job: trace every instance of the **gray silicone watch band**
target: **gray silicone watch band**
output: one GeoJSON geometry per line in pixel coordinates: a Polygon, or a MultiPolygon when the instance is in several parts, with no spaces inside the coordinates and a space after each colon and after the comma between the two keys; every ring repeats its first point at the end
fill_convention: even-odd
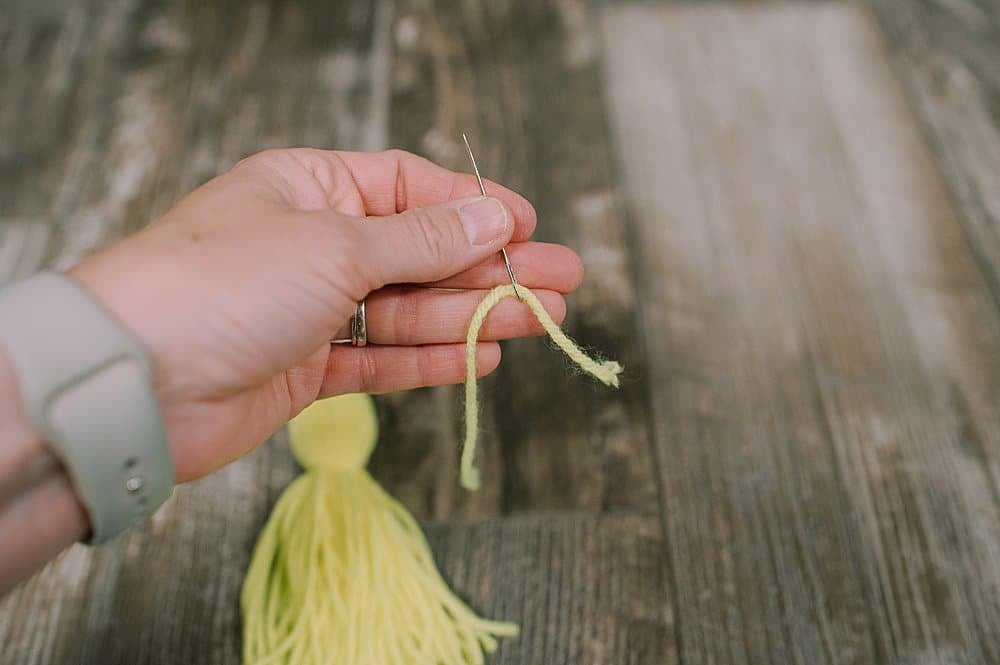
{"type": "Polygon", "coordinates": [[[37,431],[64,464],[91,519],[92,543],[104,542],[151,514],[171,494],[174,483],[173,466],[151,382],[150,364],[143,346],[71,279],[58,273],[44,272],[0,290],[0,341],[16,374],[27,413],[37,431]]]}

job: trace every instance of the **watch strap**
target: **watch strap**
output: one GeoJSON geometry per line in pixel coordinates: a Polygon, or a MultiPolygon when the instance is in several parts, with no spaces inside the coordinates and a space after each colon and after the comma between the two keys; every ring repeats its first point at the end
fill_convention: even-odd
{"type": "Polygon", "coordinates": [[[172,460],[151,381],[151,366],[144,347],[72,279],[57,272],[44,272],[0,289],[0,342],[17,377],[27,415],[54,454],[61,459],[91,519],[92,543],[104,542],[150,515],[171,494],[174,483],[172,460]]]}

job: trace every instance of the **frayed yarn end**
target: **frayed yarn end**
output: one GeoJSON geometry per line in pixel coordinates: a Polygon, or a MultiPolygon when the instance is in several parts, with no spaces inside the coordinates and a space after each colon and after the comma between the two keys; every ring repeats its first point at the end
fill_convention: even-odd
{"type": "Polygon", "coordinates": [[[519,297],[529,307],[550,338],[581,371],[592,376],[607,386],[618,388],[620,383],[619,378],[624,368],[619,362],[595,359],[582,350],[553,320],[535,294],[525,286],[519,284],[517,292],[510,284],[496,287],[489,292],[476,309],[470,322],[466,342],[465,419],[465,434],[461,458],[459,480],[461,487],[471,491],[479,490],[481,483],[481,476],[474,462],[479,423],[478,386],[476,372],[476,346],[481,328],[489,311],[506,297],[519,297]]]}

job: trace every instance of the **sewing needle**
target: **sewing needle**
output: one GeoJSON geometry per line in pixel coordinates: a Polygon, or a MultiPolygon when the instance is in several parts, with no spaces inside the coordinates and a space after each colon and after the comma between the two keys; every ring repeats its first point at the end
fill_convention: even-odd
{"type": "MultiPolygon", "coordinates": [[[[469,142],[465,133],[463,131],[462,135],[468,155],[470,159],[483,197],[488,196],[469,142]]],[[[508,274],[516,296],[520,300],[524,301],[517,289],[518,284],[513,272],[510,261],[505,248],[501,248],[500,252],[504,261],[506,268],[508,274]]]]}

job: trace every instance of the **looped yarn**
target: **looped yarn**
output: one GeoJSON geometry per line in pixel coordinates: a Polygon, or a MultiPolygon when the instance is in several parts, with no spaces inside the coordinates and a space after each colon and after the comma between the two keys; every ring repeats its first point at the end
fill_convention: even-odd
{"type": "Polygon", "coordinates": [[[478,388],[476,370],[476,346],[480,331],[489,311],[505,298],[521,296],[524,302],[531,310],[553,342],[581,369],[606,385],[617,388],[623,367],[615,361],[602,361],[591,358],[570,338],[555,323],[535,294],[526,287],[519,284],[516,292],[513,285],[507,284],[493,288],[477,307],[470,322],[466,340],[465,421],[466,426],[464,442],[460,465],[460,484],[467,490],[478,490],[481,484],[479,471],[474,465],[474,461],[478,430],[478,388]]]}
{"type": "MultiPolygon", "coordinates": [[[[282,494],[255,547],[241,595],[244,631],[243,656],[246,664],[318,665],[328,663],[355,665],[482,665],[485,654],[496,649],[498,637],[518,634],[516,624],[481,618],[450,590],[436,568],[433,555],[416,520],[372,479],[364,468],[377,440],[377,419],[372,400],[368,395],[346,395],[313,403],[288,425],[292,451],[306,470],[282,494]]],[[[505,285],[491,290],[473,315],[467,336],[466,433],[461,462],[461,484],[470,490],[479,487],[479,474],[473,463],[478,426],[477,382],[475,360],[478,335],[489,310],[506,297],[515,297],[513,286],[505,285]]],[[[530,289],[520,285],[518,291],[551,338],[579,367],[607,385],[617,386],[622,367],[617,362],[593,360],[562,332],[530,289]]]]}

